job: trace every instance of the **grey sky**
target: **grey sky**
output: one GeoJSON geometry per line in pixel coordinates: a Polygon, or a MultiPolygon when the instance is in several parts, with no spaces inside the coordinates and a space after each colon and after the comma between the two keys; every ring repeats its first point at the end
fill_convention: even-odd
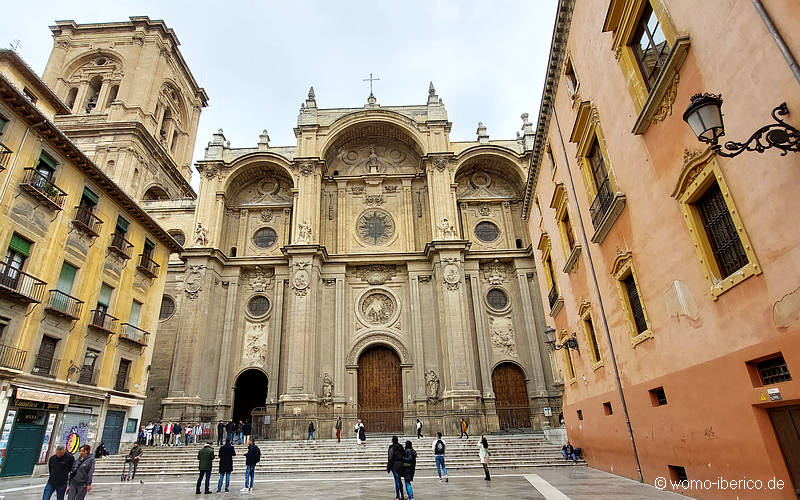
{"type": "Polygon", "coordinates": [[[9,3],[0,19],[0,45],[7,47],[12,40],[20,40],[19,54],[40,74],[44,68],[53,43],[48,27],[54,20],[73,19],[79,23],[127,20],[130,15],[147,15],[152,19],[163,19],[177,33],[185,60],[210,97],[209,107],[202,112],[194,160],[200,159],[213,131],[222,127],[232,147],[254,146],[262,129],[268,129],[272,145],[290,145],[296,142],[293,133],[300,105],[313,84],[319,108],[363,106],[370,91],[366,79],[371,71],[378,78],[374,92],[380,105],[425,104],[429,80],[433,82],[453,124],[450,140],[474,140],[478,120],[484,122],[492,139],[512,139],[521,125],[520,114],[527,111],[535,121],[542,89],[557,0],[497,1],[417,1],[373,2],[296,0],[292,2],[41,1],[9,3]]]}

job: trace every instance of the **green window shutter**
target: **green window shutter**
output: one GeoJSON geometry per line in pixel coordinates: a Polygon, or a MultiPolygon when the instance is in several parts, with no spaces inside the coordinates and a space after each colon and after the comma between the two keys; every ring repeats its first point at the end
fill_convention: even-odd
{"type": "Polygon", "coordinates": [[[11,241],[9,245],[9,249],[14,251],[26,257],[30,256],[30,249],[31,243],[14,233],[12,237],[11,241]]]}
{"type": "Polygon", "coordinates": [[[97,205],[99,202],[99,196],[93,192],[87,187],[85,187],[82,195],[92,201],[93,204],[97,205]]]}
{"type": "Polygon", "coordinates": [[[147,249],[153,250],[155,247],[155,243],[146,238],[144,243],[144,247],[147,249]]]}
{"type": "Polygon", "coordinates": [[[134,300],[132,303],[130,314],[128,322],[130,324],[138,327],[141,308],[142,304],[134,300]]]}
{"type": "Polygon", "coordinates": [[[129,222],[120,216],[118,216],[117,224],[116,225],[120,233],[127,234],[129,225],[129,222]]]}
{"type": "Polygon", "coordinates": [[[55,160],[45,153],[43,151],[41,154],[40,152],[39,162],[40,164],[44,164],[51,168],[53,170],[55,170],[57,166],[55,160]]]}
{"type": "Polygon", "coordinates": [[[98,300],[98,304],[99,304],[108,308],[109,306],[111,296],[113,289],[109,286],[104,283],[101,288],[100,293],[98,300]]]}
{"type": "Polygon", "coordinates": [[[65,262],[64,261],[61,271],[56,288],[60,291],[64,293],[69,295],[71,293],[73,285],[77,270],[77,268],[65,262]]]}

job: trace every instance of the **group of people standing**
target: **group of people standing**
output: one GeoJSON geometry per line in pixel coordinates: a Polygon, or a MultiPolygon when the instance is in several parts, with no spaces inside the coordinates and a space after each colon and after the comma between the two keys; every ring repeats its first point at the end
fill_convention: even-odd
{"type": "Polygon", "coordinates": [[[252,425],[249,420],[245,421],[240,420],[237,422],[234,420],[229,420],[226,424],[223,420],[219,420],[217,427],[217,445],[221,446],[226,438],[232,443],[240,444],[248,443],[252,434],[252,425]]]}
{"type": "Polygon", "coordinates": [[[48,462],[48,468],[49,476],[43,492],[43,500],[49,500],[55,491],[58,500],[64,500],[66,494],[69,500],[83,500],[87,493],[91,492],[93,476],[95,467],[95,459],[90,445],[86,444],[79,448],[79,454],[77,459],[67,451],[64,445],[58,445],[55,454],[51,456],[48,462]]]}
{"type": "Polygon", "coordinates": [[[203,429],[200,423],[184,423],[168,421],[164,423],[160,422],[149,422],[147,426],[140,427],[138,438],[137,442],[142,446],[179,446],[199,442],[202,435],[203,429]]]}
{"type": "MultiPolygon", "coordinates": [[[[218,450],[219,466],[219,476],[216,493],[221,492],[224,480],[225,493],[229,491],[230,477],[233,470],[233,458],[237,454],[230,438],[225,438],[225,444],[218,450]]],[[[201,485],[205,477],[205,488],[203,493],[208,494],[212,493],[210,489],[210,477],[215,456],[213,447],[209,441],[198,453],[199,475],[196,485],[196,494],[201,494],[201,485]]],[[[262,459],[260,450],[252,438],[249,438],[246,452],[244,453],[246,465],[244,487],[240,492],[252,491],[254,487],[255,466],[262,459]]]]}

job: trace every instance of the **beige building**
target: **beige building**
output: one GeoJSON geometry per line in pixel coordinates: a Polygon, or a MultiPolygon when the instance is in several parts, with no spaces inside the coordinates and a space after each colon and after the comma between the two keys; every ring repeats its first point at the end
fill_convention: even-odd
{"type": "Polygon", "coordinates": [[[4,254],[0,267],[0,438],[0,476],[28,475],[37,464],[44,464],[55,445],[65,443],[72,452],[81,444],[104,442],[112,453],[136,439],[154,345],[151,335],[156,329],[169,256],[182,249],[126,192],[101,170],[53,123],[71,111],[13,51],[0,50],[0,244],[4,254]]]}

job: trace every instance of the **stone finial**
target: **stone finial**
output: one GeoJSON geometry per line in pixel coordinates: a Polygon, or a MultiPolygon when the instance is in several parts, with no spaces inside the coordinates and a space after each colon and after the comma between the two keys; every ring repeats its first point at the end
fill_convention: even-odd
{"type": "Polygon", "coordinates": [[[315,93],[313,87],[314,86],[311,86],[304,104],[306,109],[307,108],[315,108],[317,107],[315,97],[315,93]]]}
{"type": "Polygon", "coordinates": [[[222,129],[221,128],[213,134],[212,139],[208,144],[208,145],[205,149],[205,154],[204,159],[208,160],[217,159],[221,159],[225,148],[229,147],[229,143],[225,137],[222,129]]]}
{"type": "Polygon", "coordinates": [[[489,135],[487,132],[487,127],[483,123],[479,121],[478,126],[476,132],[478,139],[478,143],[488,143],[489,139],[489,135]]]}
{"type": "Polygon", "coordinates": [[[521,118],[523,122],[521,129],[523,133],[523,144],[524,150],[532,150],[535,142],[535,132],[533,128],[533,124],[529,120],[529,113],[522,113],[521,118]]]}
{"type": "Polygon", "coordinates": [[[436,104],[441,104],[441,101],[436,94],[436,91],[432,82],[432,80],[429,84],[427,105],[436,104]]]}
{"type": "Polygon", "coordinates": [[[222,128],[219,128],[218,131],[213,134],[213,136],[212,141],[208,144],[211,145],[223,145],[226,141],[222,128]]]}
{"type": "Polygon", "coordinates": [[[429,84],[429,87],[428,94],[431,96],[435,95],[436,93],[432,80],[429,84]]]}
{"type": "Polygon", "coordinates": [[[269,148],[269,144],[270,138],[266,129],[263,129],[262,133],[259,136],[258,147],[259,151],[266,150],[269,148]]]}
{"type": "Polygon", "coordinates": [[[313,86],[311,86],[308,93],[308,99],[315,99],[315,95],[314,91],[313,86]]]}

